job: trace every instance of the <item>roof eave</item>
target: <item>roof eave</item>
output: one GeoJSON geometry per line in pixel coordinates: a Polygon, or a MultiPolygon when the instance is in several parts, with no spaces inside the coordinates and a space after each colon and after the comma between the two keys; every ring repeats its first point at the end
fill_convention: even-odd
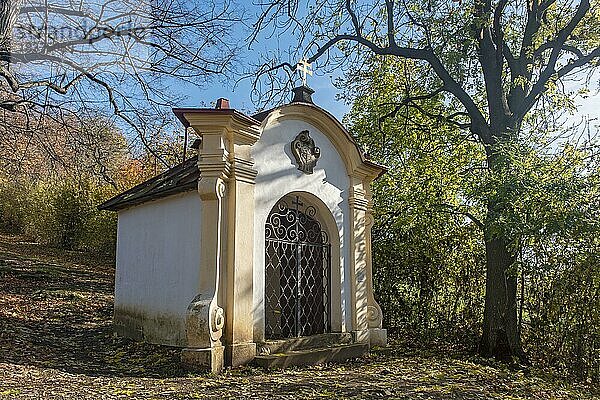
{"type": "Polygon", "coordinates": [[[222,115],[230,115],[248,124],[253,125],[258,125],[261,123],[256,119],[238,111],[235,109],[224,109],[202,108],[173,108],[172,110],[173,112],[179,120],[186,128],[190,126],[188,119],[184,117],[187,114],[222,115]]]}
{"type": "Polygon", "coordinates": [[[181,185],[162,191],[154,192],[147,195],[136,198],[129,201],[111,202],[112,199],[96,207],[100,210],[113,211],[120,211],[135,206],[155,200],[161,199],[173,195],[193,190],[197,187],[197,182],[190,182],[186,184],[181,185]]]}

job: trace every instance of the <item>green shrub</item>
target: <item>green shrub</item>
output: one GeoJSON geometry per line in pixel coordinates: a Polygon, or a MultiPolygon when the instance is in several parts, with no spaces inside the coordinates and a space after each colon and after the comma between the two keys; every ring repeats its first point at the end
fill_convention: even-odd
{"type": "Polygon", "coordinates": [[[48,241],[44,239],[54,236],[56,230],[54,222],[54,209],[52,199],[52,186],[49,184],[38,183],[30,187],[27,197],[28,199],[26,212],[24,216],[24,227],[23,231],[28,238],[45,243],[53,244],[57,241],[48,241]]]}
{"type": "Polygon", "coordinates": [[[536,268],[527,276],[524,310],[523,339],[531,356],[541,365],[552,368],[582,380],[600,382],[600,268],[600,242],[595,235],[577,243],[572,240],[555,240],[551,243],[540,243],[531,252],[530,262],[535,264],[536,268]],[[545,253],[549,248],[553,250],[549,253],[545,253]]]}
{"type": "Polygon", "coordinates": [[[84,223],[82,236],[79,245],[80,248],[105,253],[113,253],[116,248],[117,224],[117,213],[108,211],[99,211],[96,206],[114,194],[114,190],[112,187],[95,185],[91,187],[87,193],[88,197],[88,204],[91,205],[84,223]]]}
{"type": "Polygon", "coordinates": [[[9,185],[5,184],[0,186],[0,229],[14,233],[21,233],[38,242],[69,250],[84,250],[108,253],[114,252],[116,240],[116,214],[97,210],[97,205],[112,194],[112,188],[100,185],[88,180],[64,180],[62,181],[42,182],[34,184],[9,185]]]}
{"type": "Polygon", "coordinates": [[[0,185],[0,229],[6,232],[19,234],[24,232],[25,226],[25,220],[28,207],[28,196],[30,187],[24,185],[12,184],[3,181],[0,185]]]}
{"type": "Polygon", "coordinates": [[[77,249],[83,236],[85,221],[88,217],[89,211],[86,202],[87,193],[85,189],[77,188],[68,183],[65,183],[55,188],[52,198],[53,218],[53,234],[45,240],[49,242],[55,241],[54,244],[61,248],[70,249],[77,249]]]}

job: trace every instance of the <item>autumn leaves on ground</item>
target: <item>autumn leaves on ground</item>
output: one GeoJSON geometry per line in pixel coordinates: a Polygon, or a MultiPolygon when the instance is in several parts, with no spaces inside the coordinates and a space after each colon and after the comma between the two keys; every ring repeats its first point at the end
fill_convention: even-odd
{"type": "Polygon", "coordinates": [[[467,354],[452,351],[429,353],[396,342],[388,349],[376,350],[367,358],[340,364],[272,371],[265,371],[252,367],[229,370],[221,376],[192,374],[181,369],[178,362],[179,351],[166,347],[134,342],[113,336],[111,323],[113,296],[114,268],[112,260],[77,252],[60,251],[25,242],[20,237],[0,236],[0,398],[291,398],[403,398],[442,399],[498,398],[525,399],[600,398],[599,388],[573,384],[534,370],[511,370],[504,366],[467,354]]]}

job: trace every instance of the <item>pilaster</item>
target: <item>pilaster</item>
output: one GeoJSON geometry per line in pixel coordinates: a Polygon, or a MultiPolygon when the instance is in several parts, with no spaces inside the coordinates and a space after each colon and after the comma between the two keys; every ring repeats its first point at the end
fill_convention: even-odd
{"type": "Polygon", "coordinates": [[[365,182],[364,186],[365,190],[365,198],[367,201],[367,209],[365,215],[365,244],[366,262],[367,306],[367,317],[369,332],[369,337],[370,347],[387,345],[387,330],[382,328],[382,319],[383,317],[381,308],[374,298],[373,277],[372,254],[372,240],[371,233],[374,221],[372,213],[372,197],[369,183],[365,182]]]}
{"type": "Polygon", "coordinates": [[[351,294],[352,303],[351,307],[353,311],[352,318],[352,330],[355,336],[355,340],[362,342],[369,342],[367,310],[366,257],[367,259],[365,233],[365,219],[367,207],[367,202],[364,196],[363,183],[360,177],[351,177],[349,199],[348,198],[351,220],[350,248],[351,252],[350,264],[351,294]]]}
{"type": "Polygon", "coordinates": [[[350,215],[352,216],[350,246],[352,254],[351,261],[351,293],[353,313],[352,317],[353,331],[357,340],[369,343],[370,347],[377,346],[383,346],[387,344],[387,332],[382,327],[382,315],[381,308],[375,300],[373,290],[371,229],[373,224],[372,207],[370,184],[372,180],[371,176],[357,174],[351,177],[351,184],[349,198],[350,215]]]}
{"type": "Polygon", "coordinates": [[[250,154],[250,148],[259,138],[258,121],[230,109],[178,109],[174,112],[186,126],[190,126],[203,138],[198,153],[198,167],[200,171],[198,189],[202,202],[202,217],[201,256],[199,293],[188,307],[186,326],[187,348],[182,351],[182,362],[192,368],[207,369],[215,373],[220,372],[225,365],[240,365],[251,361],[255,355],[255,345],[253,341],[253,283],[254,181],[256,174],[250,154]]]}
{"type": "Polygon", "coordinates": [[[199,293],[187,307],[186,328],[187,347],[182,350],[182,361],[188,368],[209,370],[214,373],[219,373],[224,367],[224,351],[221,340],[225,323],[225,315],[223,305],[222,281],[224,273],[223,267],[225,261],[223,255],[226,248],[227,209],[226,198],[229,170],[228,153],[223,135],[224,130],[214,126],[212,130],[204,131],[202,148],[199,150],[198,165],[201,175],[198,185],[198,190],[202,203],[202,219],[200,251],[200,272],[199,293]]]}
{"type": "Polygon", "coordinates": [[[227,364],[233,366],[243,365],[251,361],[256,353],[256,346],[253,340],[254,315],[253,292],[254,226],[254,185],[257,172],[253,168],[253,161],[250,156],[250,144],[240,143],[232,134],[231,141],[233,147],[230,153],[231,173],[229,181],[230,187],[229,207],[230,215],[228,222],[228,242],[230,246],[228,250],[226,299],[226,324],[225,335],[227,364]]]}

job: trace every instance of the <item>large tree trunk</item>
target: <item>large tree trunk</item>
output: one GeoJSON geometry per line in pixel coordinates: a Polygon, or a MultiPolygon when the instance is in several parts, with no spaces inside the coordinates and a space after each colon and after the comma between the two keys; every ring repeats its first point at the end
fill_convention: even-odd
{"type": "Polygon", "coordinates": [[[9,54],[12,49],[12,32],[21,8],[22,0],[0,0],[0,52],[4,53],[2,56],[2,61],[9,62],[9,54]]]}
{"type": "Polygon", "coordinates": [[[517,274],[513,269],[515,257],[507,248],[506,238],[495,236],[485,233],[486,255],[486,265],[487,269],[484,318],[483,325],[483,332],[480,345],[480,353],[488,358],[492,356],[503,361],[510,361],[515,357],[521,358],[522,353],[517,320],[517,274]]]}
{"type": "MultiPolygon", "coordinates": [[[[518,328],[517,309],[517,286],[516,253],[509,248],[510,239],[503,232],[502,227],[494,227],[496,219],[506,212],[504,205],[492,196],[488,201],[484,235],[486,253],[486,285],[483,330],[479,350],[480,354],[487,357],[492,357],[504,361],[511,361],[516,357],[522,360],[524,355],[521,347],[520,332],[518,328]]],[[[488,152],[488,166],[493,174],[504,174],[508,172],[509,157],[493,150],[488,152]]],[[[494,137],[496,138],[509,136],[504,133],[494,137]]]]}

